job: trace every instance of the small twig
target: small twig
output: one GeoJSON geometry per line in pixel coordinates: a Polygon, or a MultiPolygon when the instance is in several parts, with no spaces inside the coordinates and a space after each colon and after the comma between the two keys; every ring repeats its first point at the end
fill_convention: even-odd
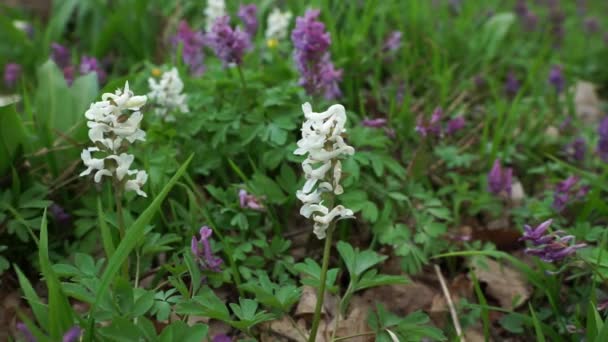
{"type": "Polygon", "coordinates": [[[447,301],[454,327],[459,338],[460,342],[466,342],[462,331],[456,311],[444,278],[438,265],[434,265],[435,271],[439,279],[442,290],[445,297],[447,301]]]}

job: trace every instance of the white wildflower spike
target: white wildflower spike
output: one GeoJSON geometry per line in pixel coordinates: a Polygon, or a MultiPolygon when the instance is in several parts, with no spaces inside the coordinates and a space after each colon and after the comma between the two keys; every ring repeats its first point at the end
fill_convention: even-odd
{"type": "Polygon", "coordinates": [[[206,18],[206,32],[210,32],[213,25],[217,18],[221,17],[226,15],[226,8],[224,0],[207,0],[207,6],[204,11],[206,18]]]}
{"type": "Polygon", "coordinates": [[[178,70],[174,67],[169,71],[164,73],[158,82],[153,78],[148,79],[150,90],[148,97],[156,106],[155,111],[156,115],[168,122],[175,121],[175,116],[172,114],[176,112],[187,113],[189,110],[186,101],[186,95],[182,93],[184,85],[178,74],[178,70]]]}
{"type": "Polygon", "coordinates": [[[90,174],[94,171],[94,181],[99,184],[104,176],[113,178],[128,191],[134,191],[145,198],[146,194],[140,189],[147,180],[146,171],[130,170],[131,165],[135,159],[133,155],[125,153],[130,144],[138,140],[145,141],[145,132],[139,128],[144,115],[139,111],[147,102],[147,96],[136,96],[129,89],[128,81],[123,89],[119,89],[114,93],[106,93],[102,95],[102,101],[91,104],[90,108],[85,112],[85,116],[88,120],[87,125],[89,129],[88,137],[96,145],[82,151],[81,156],[83,162],[87,168],[79,176],[85,176],[90,174]],[[94,158],[93,154],[99,155],[101,158],[94,158]],[[128,179],[131,175],[136,175],[134,179],[128,179]]]}
{"type": "Polygon", "coordinates": [[[337,196],[343,193],[343,189],[340,183],[342,168],[340,157],[354,154],[354,148],[346,144],[342,136],[345,131],[346,115],[345,108],[341,105],[332,105],[327,111],[320,113],[313,112],[309,103],[305,103],[302,107],[306,120],[302,126],[302,138],[297,143],[298,148],[293,153],[297,155],[307,155],[306,159],[301,163],[306,179],[303,189],[297,191],[296,195],[303,203],[299,214],[307,218],[312,218],[314,222],[314,232],[320,240],[325,238],[327,229],[333,220],[343,218],[353,218],[353,211],[339,204],[330,210],[323,203],[322,198],[324,193],[332,193],[337,196]]]}
{"type": "Polygon", "coordinates": [[[278,41],[282,40],[286,38],[288,33],[288,28],[292,17],[292,13],[288,11],[282,13],[278,8],[274,8],[268,17],[267,22],[267,26],[265,34],[266,39],[269,40],[274,39],[278,41]]]}

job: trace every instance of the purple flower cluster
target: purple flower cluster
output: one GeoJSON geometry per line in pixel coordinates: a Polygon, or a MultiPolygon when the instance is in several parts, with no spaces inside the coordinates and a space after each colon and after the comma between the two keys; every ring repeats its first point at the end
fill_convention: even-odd
{"type": "Polygon", "coordinates": [[[575,140],[568,144],[564,147],[564,151],[567,157],[572,160],[579,162],[583,161],[585,159],[586,149],[586,140],[582,137],[577,137],[575,140]]]}
{"type": "Polygon", "coordinates": [[[193,254],[196,258],[200,265],[202,269],[207,269],[216,272],[220,272],[220,267],[223,262],[222,259],[213,255],[210,244],[209,239],[212,234],[212,230],[208,226],[204,226],[200,228],[200,238],[201,239],[197,240],[196,236],[193,236],[191,242],[191,250],[193,254]]]}
{"type": "Polygon", "coordinates": [[[333,99],[338,98],[341,94],[338,84],[342,77],[342,69],[335,69],[331,59],[329,48],[331,41],[330,34],[325,31],[325,25],[317,19],[320,13],[319,10],[307,10],[304,16],[297,18],[295,27],[291,34],[291,38],[295,48],[294,55],[295,64],[300,74],[300,83],[310,95],[314,95],[323,94],[326,99],[333,99]]]}
{"type": "Polygon", "coordinates": [[[373,119],[367,118],[363,120],[362,119],[361,124],[362,126],[372,128],[384,128],[385,134],[390,138],[395,138],[396,134],[395,135],[395,131],[393,128],[387,127],[388,121],[386,118],[375,118],[373,119]]]}
{"type": "Polygon", "coordinates": [[[72,218],[70,214],[66,212],[64,208],[59,205],[55,203],[54,203],[49,207],[49,211],[53,217],[56,223],[61,226],[66,226],[70,224],[72,218]]]}
{"type": "Polygon", "coordinates": [[[213,337],[212,342],[231,342],[232,340],[228,335],[224,334],[218,334],[213,337]]]}
{"type": "Polygon", "coordinates": [[[558,65],[554,65],[553,67],[552,65],[550,72],[549,71],[548,81],[555,89],[558,94],[562,92],[565,86],[565,79],[563,75],[562,67],[558,65]]]}
{"type": "Polygon", "coordinates": [[[417,122],[415,129],[422,137],[433,136],[440,137],[444,135],[451,135],[464,128],[466,122],[463,116],[459,116],[449,120],[445,129],[442,126],[443,114],[443,110],[441,107],[437,107],[433,112],[429,121],[425,120],[423,116],[419,116],[417,122]]]}
{"type": "Polygon", "coordinates": [[[250,36],[239,28],[233,29],[230,25],[230,16],[224,16],[216,19],[210,31],[205,35],[205,39],[208,45],[212,48],[219,59],[223,61],[224,67],[233,64],[240,65],[245,51],[251,47],[250,36]]]}
{"type": "Polygon", "coordinates": [[[76,66],[72,65],[72,61],[71,54],[68,48],[57,43],[51,43],[51,58],[62,71],[65,79],[68,85],[71,86],[78,71],[83,75],[93,72],[97,73],[98,83],[100,84],[104,83],[107,77],[107,73],[103,68],[101,64],[95,57],[85,56],[82,57],[80,64],[76,70],[76,66]]]}
{"type": "Polygon", "coordinates": [[[383,51],[388,52],[393,52],[397,50],[401,47],[402,41],[402,32],[397,30],[395,31],[390,32],[383,45],[383,51]]]}
{"type": "Polygon", "coordinates": [[[243,23],[245,27],[245,31],[250,37],[252,40],[255,35],[257,31],[258,27],[257,10],[257,6],[254,4],[249,4],[247,5],[241,5],[238,12],[238,16],[243,23]]]}
{"type": "Polygon", "coordinates": [[[516,74],[512,71],[507,74],[507,76],[504,88],[505,94],[511,99],[515,97],[519,91],[520,87],[520,83],[516,76],[516,74]]]}
{"type": "Polygon", "coordinates": [[[264,210],[264,206],[262,205],[257,197],[251,194],[248,194],[246,190],[242,189],[239,192],[239,203],[241,208],[247,208],[255,210],[260,211],[264,210]]]}
{"type": "Polygon", "coordinates": [[[553,262],[562,260],[568,256],[575,253],[577,249],[587,246],[584,244],[572,244],[574,237],[571,235],[562,236],[563,232],[557,231],[552,233],[546,234],[548,229],[552,222],[551,219],[542,223],[535,228],[528,225],[524,225],[524,233],[520,240],[523,241],[530,241],[535,247],[525,249],[526,254],[540,257],[542,261],[553,262]]]}
{"type": "Polygon", "coordinates": [[[568,204],[572,200],[580,200],[584,199],[589,191],[589,186],[582,186],[578,184],[580,180],[577,176],[570,176],[565,180],[558,183],[555,189],[552,206],[557,212],[561,212],[568,204]]]}
{"type": "Polygon", "coordinates": [[[590,34],[594,34],[600,31],[600,25],[597,18],[593,17],[589,17],[584,19],[584,27],[586,32],[590,34]]]}
{"type": "Polygon", "coordinates": [[[173,46],[176,52],[178,50],[181,43],[182,52],[182,59],[185,64],[189,66],[190,72],[193,76],[198,76],[202,75],[205,69],[204,64],[204,59],[203,48],[205,44],[204,36],[202,32],[192,30],[186,21],[180,21],[176,35],[171,40],[173,46]]]}
{"type": "Polygon", "coordinates": [[[85,75],[89,73],[94,72],[97,74],[98,82],[101,84],[105,82],[107,75],[96,58],[87,56],[83,56],[81,60],[80,66],[79,68],[80,74],[85,75]]]}
{"type": "Polygon", "coordinates": [[[603,162],[608,162],[608,115],[601,120],[598,130],[599,135],[599,139],[597,149],[598,153],[603,162]]]}
{"type": "Polygon", "coordinates": [[[515,12],[517,15],[525,30],[532,31],[536,29],[538,22],[538,18],[536,14],[528,8],[526,0],[518,0],[515,6],[515,12]]]}
{"type": "MultiPolygon", "coordinates": [[[[77,342],[80,337],[82,333],[81,328],[77,326],[73,326],[64,334],[62,338],[62,342],[77,342]]],[[[17,329],[20,333],[25,341],[30,342],[37,342],[37,340],[30,331],[25,324],[20,322],[15,325],[17,329]]]]}
{"type": "Polygon", "coordinates": [[[21,75],[22,71],[21,65],[20,65],[16,63],[9,63],[5,65],[4,72],[4,83],[7,88],[11,88],[15,86],[17,82],[21,75]]]}
{"type": "Polygon", "coordinates": [[[488,175],[488,190],[493,194],[498,195],[502,193],[511,194],[512,186],[512,180],[513,172],[512,168],[502,167],[500,159],[495,159],[493,166],[488,175]]]}

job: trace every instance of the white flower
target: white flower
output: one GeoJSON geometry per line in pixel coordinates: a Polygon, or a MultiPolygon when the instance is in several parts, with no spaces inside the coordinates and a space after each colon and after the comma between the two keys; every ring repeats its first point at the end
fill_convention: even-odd
{"type": "Polygon", "coordinates": [[[182,93],[184,86],[176,68],[172,68],[170,71],[163,73],[160,81],[158,82],[153,78],[148,79],[149,86],[151,90],[148,96],[151,101],[155,102],[156,106],[155,113],[166,121],[175,121],[175,117],[171,113],[178,111],[182,113],[187,113],[189,110],[186,101],[186,95],[182,93]]]}
{"type": "Polygon", "coordinates": [[[137,174],[136,175],[135,179],[128,180],[125,185],[125,190],[128,191],[134,191],[139,195],[147,198],[147,194],[143,191],[142,192],[141,187],[146,183],[148,176],[146,172],[138,170],[134,170],[129,172],[130,175],[135,174],[137,174]]]}
{"type": "Polygon", "coordinates": [[[226,12],[225,0],[207,0],[207,6],[204,11],[206,18],[206,31],[209,32],[217,18],[224,16],[226,12]]]}
{"type": "Polygon", "coordinates": [[[292,17],[292,13],[288,11],[282,13],[278,8],[274,8],[268,17],[267,22],[267,26],[265,34],[266,39],[269,40],[271,39],[282,40],[286,38],[288,32],[288,28],[292,17]]]}
{"type": "Polygon", "coordinates": [[[315,221],[314,232],[320,240],[325,238],[327,229],[333,220],[343,218],[349,218],[353,216],[353,211],[339,204],[331,210],[322,204],[322,198],[324,193],[332,192],[336,195],[343,194],[343,189],[340,183],[342,172],[340,157],[354,154],[354,148],[346,144],[341,135],[345,132],[346,114],[343,105],[333,105],[327,111],[320,113],[313,112],[309,103],[305,103],[302,107],[306,120],[302,126],[302,138],[297,143],[298,148],[293,153],[299,155],[307,155],[306,159],[301,163],[305,175],[306,181],[302,189],[297,191],[296,195],[303,203],[299,214],[307,218],[311,218],[315,221]]]}
{"type": "Polygon", "coordinates": [[[82,151],[81,156],[83,162],[87,168],[79,176],[86,176],[95,171],[94,180],[98,184],[104,176],[116,178],[118,186],[124,186],[125,191],[134,191],[145,198],[146,194],[140,189],[147,180],[147,175],[145,171],[129,170],[135,158],[132,154],[123,153],[117,154],[122,150],[127,148],[129,144],[139,140],[145,140],[145,132],[139,128],[144,115],[139,111],[147,102],[147,96],[135,96],[129,89],[128,81],[123,90],[119,89],[114,93],[106,93],[102,95],[102,101],[93,103],[85,113],[85,117],[89,120],[86,124],[89,128],[88,136],[97,147],[90,147],[82,151]],[[97,152],[105,154],[105,158],[92,158],[92,152],[97,152]],[[135,174],[133,179],[127,178],[135,174]]]}

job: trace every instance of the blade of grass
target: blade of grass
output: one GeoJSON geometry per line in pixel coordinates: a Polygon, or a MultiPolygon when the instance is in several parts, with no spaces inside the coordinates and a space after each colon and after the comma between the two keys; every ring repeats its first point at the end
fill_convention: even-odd
{"type": "Polygon", "coordinates": [[[545,338],[541,324],[541,323],[538,319],[532,306],[530,302],[529,304],[529,308],[532,316],[532,320],[534,327],[535,331],[536,339],[539,342],[545,342],[545,338]]]}
{"type": "Polygon", "coordinates": [[[39,325],[44,327],[48,326],[48,308],[41,300],[36,293],[27,277],[23,274],[20,268],[16,265],[13,266],[18,277],[19,284],[24,294],[24,296],[32,310],[37,321],[39,325]]]}

